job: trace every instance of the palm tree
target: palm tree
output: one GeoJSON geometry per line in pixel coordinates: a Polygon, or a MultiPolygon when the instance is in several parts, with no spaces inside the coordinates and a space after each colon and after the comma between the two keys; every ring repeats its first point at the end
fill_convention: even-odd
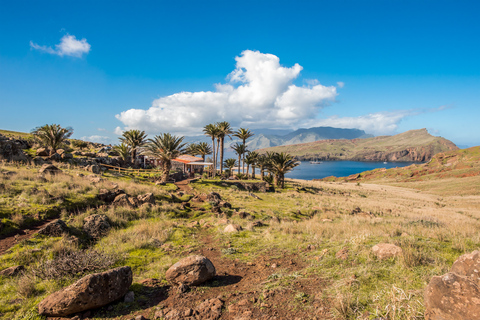
{"type": "Polygon", "coordinates": [[[232,158],[227,158],[229,159],[226,159],[224,163],[225,167],[229,168],[229,176],[231,176],[232,175],[233,167],[237,166],[236,165],[236,160],[232,158]]]}
{"type": "Polygon", "coordinates": [[[121,145],[117,145],[113,147],[113,150],[116,151],[124,162],[128,162],[128,158],[129,158],[131,151],[129,146],[124,143],[119,144],[121,145]]]}
{"type": "Polygon", "coordinates": [[[122,137],[119,137],[119,140],[129,146],[131,151],[131,160],[132,164],[135,164],[136,157],[138,152],[138,149],[143,146],[146,142],[147,140],[147,136],[144,131],[136,130],[129,130],[124,132],[123,131],[122,137]]]}
{"type": "Polygon", "coordinates": [[[50,125],[46,124],[46,125],[33,129],[31,133],[33,134],[37,141],[38,141],[44,146],[50,148],[50,155],[55,154],[57,149],[61,146],[61,144],[69,138],[73,133],[73,128],[69,127],[63,129],[60,125],[54,124],[50,125]]]}
{"type": "Polygon", "coordinates": [[[205,161],[206,154],[207,155],[208,155],[212,153],[212,149],[208,143],[204,142],[201,142],[196,145],[196,154],[202,156],[202,160],[205,161]]]}
{"type": "Polygon", "coordinates": [[[299,162],[294,160],[293,156],[287,153],[282,152],[280,153],[275,153],[272,158],[271,167],[272,172],[275,174],[274,178],[274,182],[277,187],[284,188],[284,178],[285,174],[292,170],[295,167],[299,165],[299,162]]]}
{"type": "MultiPolygon", "coordinates": [[[[233,134],[233,136],[242,139],[244,146],[245,144],[247,139],[253,136],[254,135],[253,132],[249,131],[249,129],[240,128],[233,134]]],[[[245,152],[243,155],[243,162],[245,165],[245,152]]],[[[243,166],[243,172],[245,169],[243,164],[243,166]]]]}
{"type": "Polygon", "coordinates": [[[195,156],[199,154],[198,151],[198,144],[194,143],[192,143],[188,145],[185,150],[185,154],[186,154],[190,155],[195,156]]]}
{"type": "Polygon", "coordinates": [[[268,174],[269,178],[273,180],[273,176],[272,165],[273,159],[276,153],[271,151],[267,151],[265,155],[266,159],[266,167],[268,171],[268,174]]]}
{"type": "Polygon", "coordinates": [[[184,138],[185,137],[178,137],[169,133],[163,133],[159,135],[154,137],[154,139],[149,139],[146,148],[146,153],[152,156],[160,159],[162,164],[162,175],[161,182],[166,182],[168,178],[170,172],[171,166],[171,161],[180,155],[184,153],[184,148],[186,144],[182,143],[184,138]]]}
{"type": "Polygon", "coordinates": [[[257,157],[256,164],[260,169],[260,177],[261,181],[264,181],[264,173],[268,166],[268,160],[265,154],[262,154],[257,157]]]}
{"type": "Polygon", "coordinates": [[[252,168],[252,179],[255,179],[255,167],[257,160],[259,156],[258,152],[252,151],[250,152],[248,152],[248,153],[245,160],[247,164],[247,177],[248,175],[249,167],[251,164],[252,168]]]}
{"type": "MultiPolygon", "coordinates": [[[[217,137],[219,131],[217,125],[213,124],[209,124],[205,126],[203,130],[204,134],[211,137],[212,141],[213,164],[214,171],[215,169],[216,171],[216,159],[215,144],[215,140],[217,137]]],[[[217,150],[218,152],[218,147],[217,150]]]]}
{"type": "Polygon", "coordinates": [[[224,146],[224,140],[225,138],[234,132],[231,130],[230,123],[224,121],[216,124],[219,130],[217,137],[218,140],[219,138],[220,144],[220,172],[223,172],[223,166],[224,146]]]}
{"type": "Polygon", "coordinates": [[[246,151],[246,149],[245,144],[241,144],[237,143],[236,144],[232,146],[232,148],[238,156],[238,165],[239,163],[238,169],[238,173],[240,173],[240,169],[241,157],[246,151]]]}

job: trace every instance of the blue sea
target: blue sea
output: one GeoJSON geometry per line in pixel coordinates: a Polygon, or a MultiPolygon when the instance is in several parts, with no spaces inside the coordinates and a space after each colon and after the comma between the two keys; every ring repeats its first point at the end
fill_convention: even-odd
{"type": "Polygon", "coordinates": [[[288,178],[309,180],[314,179],[321,179],[330,176],[343,177],[379,168],[391,168],[408,166],[412,164],[412,162],[389,162],[385,163],[381,162],[371,162],[349,161],[324,161],[319,164],[311,164],[307,161],[302,161],[300,165],[295,168],[285,176],[288,178]]]}

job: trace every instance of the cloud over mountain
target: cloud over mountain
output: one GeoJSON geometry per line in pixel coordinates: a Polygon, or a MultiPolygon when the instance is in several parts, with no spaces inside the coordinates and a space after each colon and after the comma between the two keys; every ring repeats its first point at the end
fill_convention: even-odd
{"type": "Polygon", "coordinates": [[[204,125],[217,121],[229,121],[234,127],[243,126],[252,128],[267,127],[294,127],[302,124],[305,120],[315,118],[320,110],[334,100],[337,95],[336,86],[324,86],[315,81],[310,81],[306,86],[298,87],[293,83],[303,69],[298,63],[291,67],[282,66],[278,57],[272,54],[265,54],[257,51],[245,50],[236,59],[236,68],[227,77],[227,82],[223,84],[215,84],[215,91],[187,92],[182,92],[159,98],[153,101],[152,106],[148,109],[129,109],[115,116],[125,125],[125,129],[137,128],[154,133],[170,131],[181,134],[196,134],[200,133],[204,125]]]}

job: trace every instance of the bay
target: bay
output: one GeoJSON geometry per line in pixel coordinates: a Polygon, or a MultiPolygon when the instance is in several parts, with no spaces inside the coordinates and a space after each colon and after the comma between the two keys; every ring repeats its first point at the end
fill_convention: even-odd
{"type": "Polygon", "coordinates": [[[302,161],[299,165],[290,172],[285,175],[288,178],[309,180],[314,179],[321,179],[330,176],[343,177],[379,168],[386,168],[386,169],[398,167],[404,167],[412,164],[415,162],[389,162],[385,163],[381,162],[372,162],[350,161],[323,161],[318,164],[312,164],[307,161],[302,161]]]}

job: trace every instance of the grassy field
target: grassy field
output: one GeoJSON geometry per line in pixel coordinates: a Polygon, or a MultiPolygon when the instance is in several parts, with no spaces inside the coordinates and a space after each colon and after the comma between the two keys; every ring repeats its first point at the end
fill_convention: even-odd
{"type": "MultiPolygon", "coordinates": [[[[0,269],[20,264],[27,266],[25,273],[17,278],[0,278],[0,313],[2,319],[43,319],[36,313],[36,305],[49,294],[79,279],[85,273],[69,274],[53,277],[40,271],[64,258],[66,253],[101,255],[107,263],[98,266],[98,271],[117,266],[130,265],[135,273],[132,288],[140,302],[127,305],[123,302],[114,303],[112,308],[102,308],[94,312],[93,319],[130,319],[119,310],[151,316],[158,306],[142,307],[141,301],[148,298],[140,285],[144,279],[158,279],[161,285],[166,286],[165,271],[179,259],[193,253],[214,252],[215,263],[224,264],[227,272],[240,265],[246,270],[243,279],[236,285],[226,285],[219,289],[216,281],[192,290],[197,303],[203,298],[222,293],[225,297],[226,307],[221,319],[234,319],[227,309],[243,296],[260,299],[251,309],[263,312],[278,310],[280,318],[325,319],[423,319],[423,291],[432,276],[446,273],[460,255],[478,249],[480,242],[480,198],[478,177],[446,177],[436,175],[424,180],[412,181],[376,179],[374,184],[367,181],[344,182],[288,180],[286,189],[270,193],[252,193],[224,186],[214,181],[201,181],[191,185],[193,194],[217,192],[232,205],[232,209],[224,208],[222,215],[212,214],[210,202],[191,203],[190,208],[181,205],[192,196],[176,194],[173,188],[161,188],[150,183],[132,179],[127,181],[109,175],[100,183],[94,185],[71,169],[64,170],[66,174],[43,181],[36,180],[38,168],[3,165],[0,170],[11,174],[2,174],[0,183],[7,191],[2,193],[2,214],[15,223],[16,208],[23,203],[21,216],[32,213],[38,206],[47,207],[54,204],[61,210],[60,215],[75,234],[82,235],[83,218],[97,212],[107,215],[114,226],[108,235],[97,242],[73,241],[68,237],[47,237],[38,235],[18,243],[0,257],[0,269]],[[99,188],[112,188],[113,183],[133,195],[154,192],[157,205],[137,208],[92,205],[99,188]],[[397,244],[404,250],[399,258],[380,261],[372,254],[371,247],[382,242],[397,244]],[[33,189],[44,190],[55,197],[63,196],[66,204],[44,202],[33,189]],[[233,234],[222,232],[228,222],[239,224],[244,230],[233,234]],[[348,252],[345,259],[335,257],[340,250],[348,252]],[[272,306],[268,310],[260,305],[264,300],[272,306]],[[76,203],[78,209],[71,211],[67,204],[76,203]],[[275,292],[274,297],[267,300],[265,292],[275,292]],[[247,218],[243,220],[238,212],[246,212],[247,218]]],[[[176,304],[191,303],[175,296],[176,304]]]]}

